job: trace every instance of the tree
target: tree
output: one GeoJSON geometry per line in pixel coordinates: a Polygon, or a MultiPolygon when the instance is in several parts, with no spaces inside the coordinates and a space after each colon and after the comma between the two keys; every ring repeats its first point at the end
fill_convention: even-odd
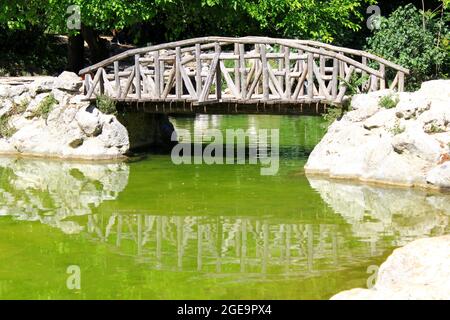
{"type": "Polygon", "coordinates": [[[408,79],[408,85],[409,89],[416,89],[424,81],[445,76],[448,71],[448,63],[449,59],[448,50],[449,29],[446,25],[446,21],[442,18],[438,18],[433,12],[420,12],[414,5],[410,4],[396,10],[387,18],[381,18],[381,25],[379,30],[376,30],[372,37],[368,38],[367,45],[368,50],[374,53],[403,66],[409,68],[411,73],[408,79]],[[425,25],[422,23],[425,17],[425,25]]]}

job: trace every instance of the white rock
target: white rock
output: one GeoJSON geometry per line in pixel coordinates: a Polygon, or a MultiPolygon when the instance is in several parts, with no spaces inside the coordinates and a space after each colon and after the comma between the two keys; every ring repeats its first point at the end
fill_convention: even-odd
{"type": "Polygon", "coordinates": [[[450,99],[450,80],[431,80],[433,81],[429,81],[422,83],[421,88],[419,91],[419,93],[429,98],[434,99],[443,100],[448,102],[450,99]]]}
{"type": "Polygon", "coordinates": [[[433,95],[438,93],[433,89],[435,84],[442,90],[447,90],[450,81],[441,81],[423,85],[422,89],[414,93],[398,93],[399,102],[395,108],[387,109],[378,107],[380,96],[393,93],[385,90],[364,95],[356,95],[352,101],[352,111],[348,112],[340,121],[335,121],[329,128],[326,134],[310,155],[305,167],[306,173],[315,173],[326,174],[331,177],[355,179],[366,181],[407,186],[417,186],[433,188],[450,188],[450,184],[446,185],[447,179],[437,180],[436,174],[432,174],[428,177],[428,172],[437,165],[441,158],[450,152],[450,99],[445,100],[446,94],[441,94],[437,100],[433,95]]]}
{"type": "Polygon", "coordinates": [[[426,181],[431,184],[438,187],[443,188],[449,188],[450,184],[450,162],[448,161],[436,167],[429,171],[426,177],[426,181]]]}
{"type": "Polygon", "coordinates": [[[100,134],[102,130],[102,126],[100,122],[98,109],[91,107],[81,108],[77,113],[75,117],[77,122],[83,132],[88,136],[96,136],[100,134]]]}
{"type": "Polygon", "coordinates": [[[72,72],[68,72],[66,71],[59,75],[55,82],[54,87],[56,89],[67,90],[65,91],[75,92],[79,91],[82,85],[82,80],[79,76],[72,72]]]}
{"type": "Polygon", "coordinates": [[[380,267],[376,283],[373,289],[355,289],[339,293],[331,298],[332,300],[363,299],[407,299],[414,300],[425,299],[436,300],[440,299],[445,300],[450,300],[450,235],[440,237],[416,240],[401,248],[395,250],[392,254],[380,267]]]}

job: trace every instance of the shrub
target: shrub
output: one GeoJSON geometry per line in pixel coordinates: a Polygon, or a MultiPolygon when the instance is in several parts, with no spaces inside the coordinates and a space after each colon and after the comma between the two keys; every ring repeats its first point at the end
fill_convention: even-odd
{"type": "Polygon", "coordinates": [[[399,97],[395,95],[391,94],[390,94],[380,98],[379,102],[379,106],[383,108],[390,109],[395,108],[399,102],[399,97]]]}
{"type": "Polygon", "coordinates": [[[448,72],[449,55],[446,51],[448,46],[449,30],[443,17],[436,17],[432,12],[427,12],[423,14],[412,4],[400,7],[387,18],[380,17],[380,28],[375,32],[373,36],[367,39],[367,50],[405,67],[410,69],[410,74],[407,79],[406,84],[407,89],[412,90],[419,88],[421,83],[428,80],[445,77],[448,72]],[[425,28],[423,23],[425,20],[425,28]]]}
{"type": "Polygon", "coordinates": [[[104,114],[117,115],[116,102],[112,99],[109,97],[105,95],[101,95],[97,97],[96,101],[96,105],[99,110],[104,114]]]}
{"type": "Polygon", "coordinates": [[[52,110],[55,104],[59,103],[58,102],[53,95],[54,94],[50,94],[50,95],[44,98],[40,103],[36,110],[34,111],[33,116],[41,117],[45,119],[47,119],[49,114],[52,110]]]}
{"type": "Polygon", "coordinates": [[[326,113],[322,115],[324,120],[325,120],[327,127],[331,125],[334,121],[339,120],[342,118],[342,117],[346,112],[344,108],[342,107],[332,107],[327,110],[327,113],[326,113]]]}
{"type": "Polygon", "coordinates": [[[397,123],[390,129],[390,131],[393,135],[397,135],[402,133],[406,131],[405,127],[401,126],[399,122],[395,122],[397,123]]]}
{"type": "Polygon", "coordinates": [[[17,130],[17,129],[10,125],[9,122],[10,118],[9,114],[5,114],[1,117],[0,118],[0,136],[4,138],[8,138],[12,136],[17,130]]]}

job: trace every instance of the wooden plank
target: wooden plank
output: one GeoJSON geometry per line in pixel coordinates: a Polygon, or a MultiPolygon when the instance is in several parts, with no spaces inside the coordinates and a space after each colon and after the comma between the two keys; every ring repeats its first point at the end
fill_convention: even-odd
{"type": "Polygon", "coordinates": [[[125,98],[127,96],[133,82],[135,73],[135,70],[134,67],[130,75],[127,80],[125,87],[125,89],[122,93],[122,96],[120,97],[125,98]]]}
{"type": "Polygon", "coordinates": [[[337,97],[335,101],[335,102],[340,103],[341,103],[345,95],[347,89],[347,85],[344,83],[347,82],[347,84],[350,80],[355,68],[354,66],[350,66],[350,67],[345,79],[345,82],[342,82],[341,85],[338,96],[337,97]]]}
{"type": "Polygon", "coordinates": [[[232,93],[236,98],[237,100],[240,96],[240,94],[235,85],[233,82],[233,80],[229,74],[226,67],[225,66],[223,61],[220,61],[220,67],[225,80],[228,86],[228,87],[232,92],[232,93]]]}
{"type": "Polygon", "coordinates": [[[164,89],[162,96],[163,99],[165,99],[168,95],[174,84],[175,75],[176,69],[177,68],[173,67],[170,72],[168,79],[168,81],[164,89]]]}
{"type": "Polygon", "coordinates": [[[403,72],[399,71],[398,74],[398,92],[402,92],[404,91],[405,83],[405,74],[403,72]]]}
{"type": "Polygon", "coordinates": [[[398,83],[398,79],[399,77],[398,73],[397,73],[394,79],[389,88],[392,90],[394,90],[398,83]]]}
{"type": "Polygon", "coordinates": [[[267,68],[270,80],[274,87],[275,91],[274,93],[277,93],[281,99],[284,95],[284,94],[282,86],[274,74],[272,69],[269,63],[267,64],[267,68]]]}
{"type": "Polygon", "coordinates": [[[102,74],[100,69],[98,69],[95,76],[94,77],[93,83],[91,87],[89,89],[88,93],[86,94],[86,98],[89,99],[91,98],[93,93],[95,89],[95,88],[99,82],[102,74]]]}
{"type": "Polygon", "coordinates": [[[84,89],[83,93],[86,95],[90,88],[91,82],[91,76],[90,74],[86,74],[84,80],[84,89]]]}
{"type": "Polygon", "coordinates": [[[141,74],[140,69],[139,54],[136,54],[135,57],[135,75],[134,82],[136,91],[136,95],[137,99],[140,99],[141,97],[142,92],[141,91],[141,74]]]}
{"type": "Polygon", "coordinates": [[[269,101],[269,79],[268,62],[266,56],[266,49],[265,45],[260,45],[261,62],[262,72],[263,93],[263,99],[267,101],[268,99],[269,101]]]}
{"type": "Polygon", "coordinates": [[[337,59],[333,59],[333,67],[331,85],[331,92],[333,100],[335,100],[337,96],[338,86],[338,80],[339,64],[337,59]]]}
{"type": "Polygon", "coordinates": [[[284,94],[286,99],[290,99],[291,97],[291,88],[292,90],[291,84],[290,77],[291,79],[290,66],[290,49],[289,47],[285,47],[284,50],[284,57],[285,77],[285,81],[284,79],[285,87],[285,92],[284,94]]]}
{"type": "Polygon", "coordinates": [[[307,66],[308,74],[307,94],[309,99],[312,99],[314,95],[314,79],[313,74],[314,76],[313,70],[314,58],[312,53],[308,53],[308,62],[307,66]]]}
{"type": "Polygon", "coordinates": [[[234,45],[234,53],[236,57],[235,61],[234,62],[234,81],[236,89],[239,95],[236,95],[236,98],[238,98],[240,94],[241,88],[240,76],[239,71],[239,45],[240,44],[236,43],[234,45]]]}
{"type": "Polygon", "coordinates": [[[262,74],[262,70],[260,68],[258,72],[255,76],[249,90],[248,90],[246,99],[250,99],[252,95],[256,90],[257,85],[260,79],[262,74]]]}
{"type": "Polygon", "coordinates": [[[297,84],[293,94],[293,99],[296,101],[303,91],[303,85],[306,79],[308,72],[308,71],[305,67],[300,77],[297,84]]]}
{"type": "Polygon", "coordinates": [[[115,87],[116,97],[119,98],[121,94],[120,82],[119,69],[119,61],[115,61],[114,64],[114,71],[115,87]]]}
{"type": "Polygon", "coordinates": [[[218,62],[215,67],[216,71],[215,73],[216,83],[216,96],[217,100],[220,100],[222,97],[222,78],[220,66],[219,61],[220,61],[221,47],[219,43],[216,43],[215,48],[215,53],[218,54],[218,62]]]}
{"type": "Polygon", "coordinates": [[[313,71],[315,75],[319,85],[319,95],[324,95],[327,100],[331,101],[332,99],[322,78],[322,75],[319,68],[313,60],[313,71]]]}
{"type": "Polygon", "coordinates": [[[107,74],[105,70],[103,68],[99,68],[102,70],[102,75],[103,81],[105,85],[106,89],[106,92],[110,94],[109,95],[110,97],[114,97],[115,93],[115,91],[110,83],[107,78],[107,74]]]}
{"type": "Polygon", "coordinates": [[[210,92],[212,83],[213,83],[213,79],[217,70],[217,68],[219,60],[220,52],[216,52],[216,55],[211,64],[210,67],[209,73],[205,81],[205,83],[200,96],[199,98],[199,102],[205,102],[210,92]]]}
{"type": "Polygon", "coordinates": [[[202,70],[201,57],[200,59],[201,52],[201,48],[200,44],[196,44],[195,47],[195,51],[196,71],[195,77],[196,83],[196,87],[197,97],[199,97],[201,93],[202,89],[202,76],[201,74],[202,70]]]}
{"type": "Polygon", "coordinates": [[[197,93],[192,84],[191,80],[187,74],[185,69],[181,62],[181,49],[178,55],[177,53],[176,62],[176,64],[179,65],[179,71],[181,75],[182,81],[183,81],[185,85],[187,90],[188,90],[189,94],[192,99],[198,99],[197,93]]]}
{"type": "Polygon", "coordinates": [[[244,44],[239,44],[239,67],[241,87],[241,98],[244,100],[247,94],[247,69],[245,63],[245,57],[244,59],[245,53],[245,48],[244,44]]]}
{"type": "Polygon", "coordinates": [[[160,55],[158,50],[156,50],[153,55],[154,57],[154,68],[155,72],[154,89],[154,94],[156,98],[160,98],[161,96],[161,77],[163,77],[163,76],[161,72],[160,58],[159,60],[160,55]]]}
{"type": "Polygon", "coordinates": [[[175,70],[175,88],[176,96],[179,100],[181,98],[182,94],[183,87],[182,86],[182,82],[181,67],[182,69],[181,60],[181,49],[180,47],[176,47],[176,51],[175,70]]]}

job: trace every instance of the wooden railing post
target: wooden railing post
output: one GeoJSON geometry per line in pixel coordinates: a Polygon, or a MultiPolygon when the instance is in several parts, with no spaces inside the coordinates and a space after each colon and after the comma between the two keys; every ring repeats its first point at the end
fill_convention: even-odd
{"type": "MultiPolygon", "coordinates": [[[[238,59],[234,60],[234,81],[236,89],[240,97],[241,87],[239,71],[239,57],[238,59]]],[[[239,56],[239,45],[240,44],[236,43],[234,45],[234,54],[238,56],[239,56]]],[[[238,98],[237,96],[236,98],[238,98]]]]}
{"type": "Polygon", "coordinates": [[[181,49],[180,47],[176,47],[176,51],[175,68],[175,86],[176,98],[181,100],[183,87],[182,86],[182,81],[181,68],[183,67],[181,64],[181,49]]]}
{"type": "MultiPolygon", "coordinates": [[[[386,80],[383,78],[380,78],[380,90],[384,90],[386,87],[386,80]]],[[[384,78],[385,77],[386,73],[385,72],[385,65],[381,63],[380,65],[380,69],[379,70],[381,74],[382,74],[384,78]]]]}
{"type": "Polygon", "coordinates": [[[215,72],[216,72],[216,96],[217,100],[223,99],[222,98],[222,78],[220,66],[220,61],[221,47],[219,43],[216,43],[215,46],[215,53],[219,55],[219,59],[217,64],[215,72]]]}
{"type": "Polygon", "coordinates": [[[140,64],[139,60],[140,56],[141,55],[137,54],[135,56],[135,69],[134,80],[136,92],[136,97],[137,99],[141,99],[141,82],[140,77],[141,79],[140,68],[140,64]]]}
{"type": "Polygon", "coordinates": [[[291,81],[290,66],[290,49],[289,47],[285,47],[284,50],[284,59],[285,79],[285,98],[289,100],[291,97],[292,92],[291,91],[291,81]]]}
{"type": "Polygon", "coordinates": [[[241,81],[240,79],[241,85],[241,97],[242,99],[246,99],[247,91],[247,71],[245,63],[245,48],[244,44],[239,44],[239,67],[240,75],[241,81]]]}
{"type": "Polygon", "coordinates": [[[263,92],[263,99],[267,101],[268,99],[269,101],[269,81],[268,62],[266,56],[266,49],[264,44],[263,44],[261,45],[260,46],[260,52],[261,58],[262,72],[263,92]]]}
{"type": "Polygon", "coordinates": [[[398,92],[403,92],[404,90],[405,78],[405,74],[403,72],[399,71],[398,74],[398,92]]]}
{"type": "Polygon", "coordinates": [[[307,84],[307,91],[308,99],[312,100],[314,95],[314,73],[313,71],[314,57],[313,53],[308,53],[307,70],[308,74],[307,79],[308,83],[307,84]]]}
{"type": "Polygon", "coordinates": [[[114,61],[114,71],[115,85],[115,89],[116,97],[119,98],[120,98],[121,94],[120,80],[119,73],[119,61],[114,61]]]}
{"type": "Polygon", "coordinates": [[[154,70],[155,74],[154,76],[155,90],[155,94],[156,98],[160,98],[161,96],[161,77],[164,77],[161,74],[160,57],[159,52],[157,49],[154,53],[154,70]]]}
{"type": "Polygon", "coordinates": [[[195,51],[196,71],[195,79],[196,83],[196,89],[197,95],[199,98],[202,90],[202,76],[201,74],[202,70],[202,66],[200,57],[201,53],[201,46],[200,44],[196,44],[195,47],[195,51]]]}

